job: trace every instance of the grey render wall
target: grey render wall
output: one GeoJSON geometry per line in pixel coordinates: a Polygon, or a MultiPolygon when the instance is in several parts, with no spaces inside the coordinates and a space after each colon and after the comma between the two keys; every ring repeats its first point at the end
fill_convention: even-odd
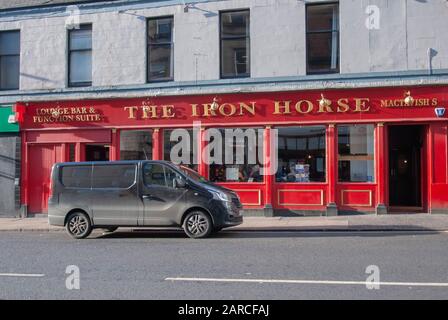
{"type": "Polygon", "coordinates": [[[434,69],[448,68],[448,34],[443,30],[448,30],[448,1],[441,0],[342,0],[341,5],[341,72],[346,73],[393,71],[407,71],[427,69],[429,64],[427,52],[430,47],[438,52],[432,61],[432,65],[434,69]],[[365,15],[360,15],[368,5],[377,5],[380,9],[380,30],[370,30],[363,26],[365,22],[365,15]]]}
{"type": "MultiPolygon", "coordinates": [[[[251,10],[251,78],[305,76],[306,67],[305,3],[322,2],[318,0],[230,0],[196,3],[185,13],[182,5],[160,6],[152,8],[92,10],[88,12],[81,7],[80,23],[93,22],[93,86],[116,86],[144,84],[146,80],[146,51],[145,28],[147,17],[173,15],[175,23],[174,44],[174,77],[176,82],[191,81],[219,81],[219,10],[246,8],[251,10]]],[[[432,62],[435,69],[448,69],[448,6],[446,0],[340,0],[341,74],[350,74],[378,72],[425,70],[428,66],[427,49],[432,47],[437,53],[432,62]],[[367,17],[366,9],[368,5],[376,5],[380,10],[380,29],[369,30],[365,25],[367,17]]],[[[21,29],[21,71],[20,90],[65,89],[67,80],[67,43],[66,16],[43,14],[0,19],[0,30],[21,29]]]]}
{"type": "Polygon", "coordinates": [[[20,175],[20,138],[16,135],[12,135],[0,134],[0,217],[11,216],[18,216],[18,211],[20,199],[19,192],[19,185],[15,183],[18,179],[20,175]]]}

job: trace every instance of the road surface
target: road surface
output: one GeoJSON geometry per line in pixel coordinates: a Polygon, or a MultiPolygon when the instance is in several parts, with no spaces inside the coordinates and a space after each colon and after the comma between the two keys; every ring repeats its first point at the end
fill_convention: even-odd
{"type": "Polygon", "coordinates": [[[277,232],[233,231],[223,232],[209,239],[195,240],[186,238],[180,231],[144,231],[126,232],[120,231],[104,235],[97,231],[86,240],[73,240],[62,232],[41,233],[37,232],[0,232],[0,299],[448,299],[448,233],[424,232],[277,232]],[[365,282],[370,275],[369,282],[373,289],[368,289],[365,282]]]}

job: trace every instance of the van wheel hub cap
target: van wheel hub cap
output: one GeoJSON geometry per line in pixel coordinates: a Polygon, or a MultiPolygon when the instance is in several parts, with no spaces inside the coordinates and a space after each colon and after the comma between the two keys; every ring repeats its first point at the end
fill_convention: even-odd
{"type": "Polygon", "coordinates": [[[76,235],[80,235],[84,233],[86,231],[87,227],[87,222],[85,218],[81,216],[76,216],[70,220],[69,225],[69,229],[72,233],[76,235]]]}
{"type": "Polygon", "coordinates": [[[208,226],[208,222],[206,218],[199,214],[195,214],[195,215],[190,216],[187,222],[187,227],[189,231],[193,234],[199,234],[203,233],[207,230],[208,226]]]}

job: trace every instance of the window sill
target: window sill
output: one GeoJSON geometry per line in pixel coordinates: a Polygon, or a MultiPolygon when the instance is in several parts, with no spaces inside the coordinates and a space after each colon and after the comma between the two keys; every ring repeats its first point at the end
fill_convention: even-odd
{"type": "Polygon", "coordinates": [[[230,76],[222,76],[221,74],[220,78],[221,80],[225,80],[238,79],[249,78],[251,77],[250,74],[248,74],[246,75],[230,76]]]}
{"type": "Polygon", "coordinates": [[[148,84],[161,83],[170,82],[174,82],[174,78],[170,78],[170,79],[153,80],[147,80],[146,83],[148,84]]]}
{"type": "Polygon", "coordinates": [[[85,82],[81,83],[70,83],[68,84],[68,88],[73,88],[88,87],[92,87],[92,82],[85,82]]]}

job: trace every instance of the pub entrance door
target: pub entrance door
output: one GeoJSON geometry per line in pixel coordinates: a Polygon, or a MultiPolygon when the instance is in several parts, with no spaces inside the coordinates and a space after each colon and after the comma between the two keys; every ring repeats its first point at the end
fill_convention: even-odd
{"type": "Polygon", "coordinates": [[[38,144],[29,146],[29,161],[32,165],[28,164],[28,176],[29,174],[28,189],[29,204],[28,213],[32,214],[39,213],[47,213],[48,208],[48,204],[47,204],[50,191],[50,181],[51,169],[54,163],[64,161],[63,157],[62,144],[38,144]]]}
{"type": "Polygon", "coordinates": [[[391,211],[398,211],[417,212],[423,210],[422,189],[422,163],[423,137],[423,126],[419,125],[396,125],[394,126],[389,126],[389,132],[388,136],[389,140],[389,205],[391,211]]]}

